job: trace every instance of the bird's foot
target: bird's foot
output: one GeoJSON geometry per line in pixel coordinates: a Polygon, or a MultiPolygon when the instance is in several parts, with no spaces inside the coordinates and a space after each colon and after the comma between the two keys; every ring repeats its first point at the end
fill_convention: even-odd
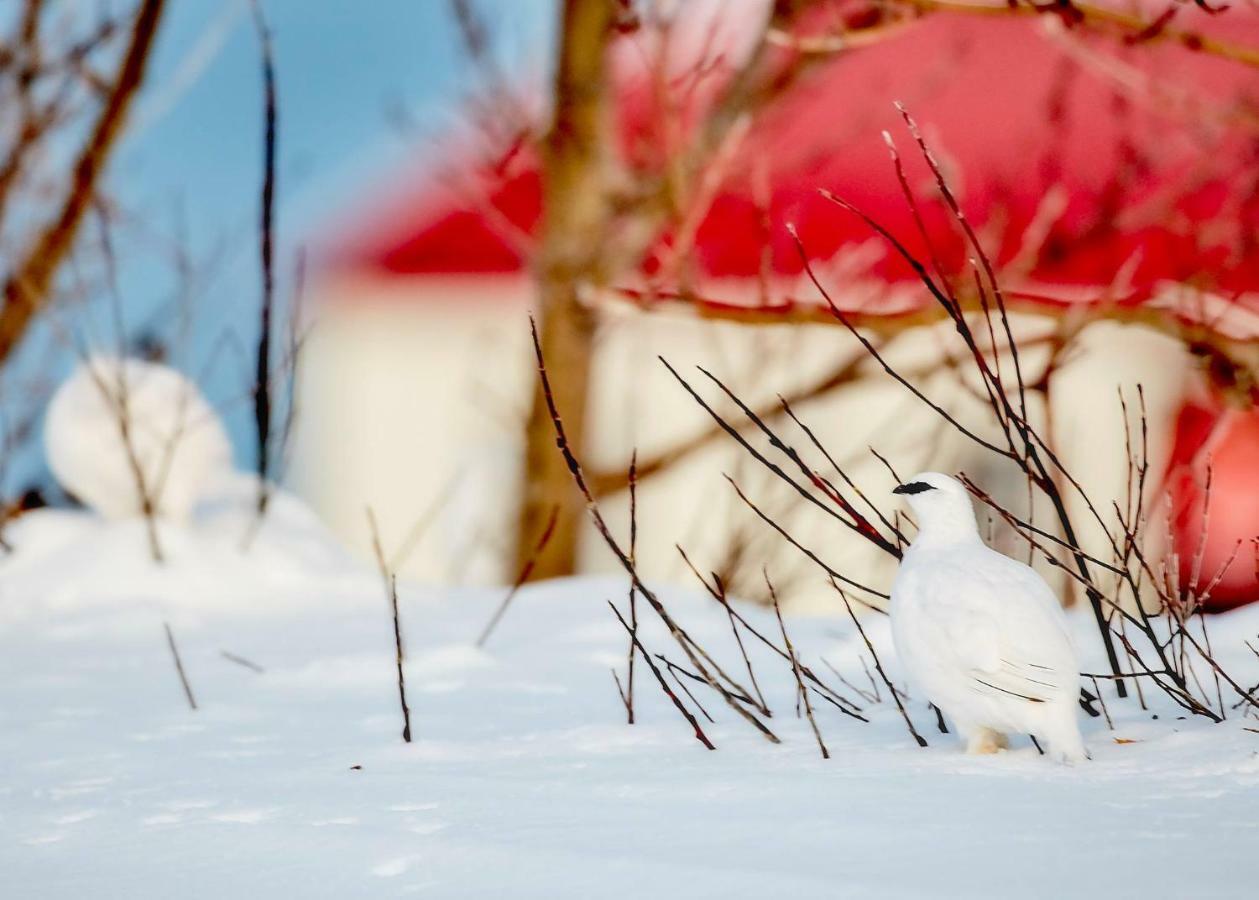
{"type": "Polygon", "coordinates": [[[1003,733],[987,728],[979,728],[969,732],[967,737],[966,752],[970,755],[976,755],[993,754],[1008,747],[1008,739],[1003,733]]]}

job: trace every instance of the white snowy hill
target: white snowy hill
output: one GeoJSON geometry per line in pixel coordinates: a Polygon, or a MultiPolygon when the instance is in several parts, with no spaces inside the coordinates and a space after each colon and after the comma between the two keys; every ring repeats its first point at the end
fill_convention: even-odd
{"type": "MultiPolygon", "coordinates": [[[[281,495],[247,553],[240,548],[250,520],[244,504],[203,511],[189,527],[163,523],[168,563],[151,562],[139,521],[102,521],[87,512],[28,513],[5,531],[13,549],[0,563],[0,893],[12,898],[434,897],[1024,897],[1254,897],[1253,850],[1259,840],[1259,722],[1236,714],[1222,725],[1180,720],[1164,703],[1148,713],[1107,693],[1114,731],[1101,719],[1085,720],[1092,760],[1075,767],[1055,766],[1024,742],[997,756],[964,757],[954,735],[940,735],[920,698],[907,703],[930,747],[919,749],[892,705],[859,700],[869,725],[815,705],[831,760],[822,760],[806,721],[795,717],[791,669],[764,647],[748,645],[782,745],[765,742],[701,685],[691,687],[716,722],[700,721],[718,749],[704,750],[640,664],[636,689],[639,724],[628,726],[609,669],[625,667],[626,637],[605,603],[626,597],[622,579],[572,580],[524,589],[482,652],[471,643],[504,595],[500,590],[455,591],[399,586],[415,743],[401,743],[391,617],[378,573],[345,559],[298,504],[281,495]],[[198,710],[188,708],[162,625],[171,624],[198,710]]],[[[822,656],[867,692],[862,643],[839,610],[832,618],[787,621],[801,658],[822,672],[822,656]]],[[[673,613],[734,673],[742,665],[723,610],[707,596],[675,591],[662,594],[673,613]]],[[[1213,643],[1248,683],[1259,680],[1259,665],[1241,643],[1259,632],[1259,608],[1213,619],[1213,643]]],[[[884,617],[868,617],[870,633],[895,682],[901,682],[884,617]]],[[[643,638],[648,647],[678,658],[664,629],[643,603],[643,638]]],[[[773,614],[751,606],[741,611],[763,634],[777,635],[773,614]]]]}

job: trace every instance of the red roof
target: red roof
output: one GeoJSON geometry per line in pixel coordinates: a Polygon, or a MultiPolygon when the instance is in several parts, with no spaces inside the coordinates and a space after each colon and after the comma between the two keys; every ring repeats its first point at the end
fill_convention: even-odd
{"type": "MultiPolygon", "coordinates": [[[[1042,285],[1110,286],[1118,278],[1128,297],[1146,296],[1162,280],[1196,283],[1227,295],[1259,288],[1259,142],[1255,129],[1259,79],[1253,69],[1166,41],[1127,47],[1112,37],[1052,34],[1058,21],[936,14],[904,27],[880,43],[836,56],[759,117],[739,146],[695,234],[693,277],[756,277],[767,246],[773,274],[798,275],[800,259],[785,226],[794,223],[810,256],[821,261],[871,238],[869,227],[817,194],[823,187],[859,206],[898,235],[916,254],[924,252],[880,132],[887,130],[899,145],[937,253],[954,268],[965,261],[965,249],[955,225],[932,195],[927,172],[893,104],[901,100],[915,117],[994,259],[1009,264],[1028,242],[1026,276],[1042,285]]],[[[541,218],[540,180],[533,151],[519,144],[452,159],[440,178],[427,177],[365,215],[365,232],[341,239],[336,266],[409,276],[524,272],[529,240],[541,218]]],[[[664,140],[648,93],[628,89],[620,106],[625,156],[643,168],[658,168],[664,140]]],[[[1240,6],[1216,18],[1184,6],[1173,22],[1179,28],[1222,31],[1232,41],[1259,45],[1259,14],[1240,6]]],[[[912,274],[900,260],[886,253],[867,267],[878,278],[900,281],[912,274]]],[[[642,267],[650,277],[671,242],[666,233],[642,267]]]]}

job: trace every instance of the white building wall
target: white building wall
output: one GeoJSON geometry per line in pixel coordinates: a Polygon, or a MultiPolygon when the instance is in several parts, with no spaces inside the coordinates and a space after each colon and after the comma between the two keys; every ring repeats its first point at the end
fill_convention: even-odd
{"type": "MultiPolygon", "coordinates": [[[[358,551],[370,552],[365,507],[374,508],[389,555],[412,543],[399,568],[408,577],[443,583],[510,581],[522,430],[535,377],[527,325],[529,286],[523,279],[453,279],[449,282],[392,280],[323,285],[319,320],[302,361],[294,480],[324,518],[358,551]]],[[[835,327],[749,327],[613,309],[601,328],[592,392],[592,438],[584,462],[590,471],[624,469],[635,446],[642,461],[713,424],[655,358],[662,354],[733,422],[738,412],[694,367],[702,364],[755,408],[816,381],[860,349],[848,334],[835,327]]],[[[835,598],[818,571],[745,509],[722,476],[729,474],[796,537],[841,571],[885,590],[893,571],[888,559],[801,500],[724,437],[639,488],[639,552],[644,571],[653,577],[689,581],[675,545],[680,543],[703,570],[726,567],[734,546],[743,547],[734,585],[748,593],[758,589],[762,564],[798,606],[835,610],[835,598]]],[[[1144,382],[1155,472],[1161,472],[1189,364],[1178,344],[1142,329],[1093,326],[1053,382],[1052,429],[1065,463],[1098,497],[1123,497],[1123,436],[1116,389],[1144,382]]],[[[870,379],[796,408],[832,454],[886,512],[899,508],[886,493],[895,481],[865,449],[873,443],[905,477],[925,468],[963,469],[1016,510],[1025,506],[1023,481],[1014,469],[973,446],[871,365],[870,379]]],[[[981,403],[948,372],[923,382],[928,392],[969,424],[990,434],[981,403]]],[[[922,367],[940,354],[941,334],[925,331],[898,340],[890,355],[906,370],[922,367]]],[[[582,568],[611,571],[618,565],[591,529],[583,548],[582,568]]],[[[628,500],[623,492],[603,500],[604,514],[624,536],[628,530],[628,500]]],[[[1084,525],[1086,548],[1104,557],[1109,551],[1103,536],[1075,501],[1071,511],[1084,525]]],[[[799,431],[782,431],[825,474],[829,467],[799,431]]],[[[1043,427],[1045,410],[1034,395],[1031,417],[1043,427]]],[[[1036,353],[1025,353],[1024,364],[1036,369],[1036,353]]]]}

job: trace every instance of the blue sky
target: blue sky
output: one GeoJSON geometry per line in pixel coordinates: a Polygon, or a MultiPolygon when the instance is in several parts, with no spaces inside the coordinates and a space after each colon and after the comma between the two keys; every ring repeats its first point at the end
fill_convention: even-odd
{"type": "MultiPolygon", "coordinates": [[[[403,106],[420,125],[441,128],[451,115],[473,75],[444,0],[273,0],[265,6],[274,34],[281,117],[280,174],[282,203],[294,238],[311,217],[331,215],[367,183],[404,158],[407,143],[390,120],[389,109],[403,106]]],[[[260,155],[260,79],[257,43],[245,0],[181,0],[171,5],[145,97],[134,124],[138,127],[115,162],[112,181],[135,200],[161,202],[164,196],[183,196],[197,230],[234,226],[242,217],[252,222],[254,198],[247,194],[257,183],[260,155]]],[[[547,17],[544,3],[516,4],[512,19],[532,20],[539,36],[547,17]]]]}
{"type": "MultiPolygon", "coordinates": [[[[169,256],[154,247],[177,234],[210,274],[196,307],[191,336],[176,362],[193,371],[203,366],[226,328],[239,338],[231,343],[252,353],[259,292],[256,233],[261,172],[262,92],[258,47],[247,0],[175,0],[169,3],[143,95],[133,114],[130,131],[113,158],[107,181],[109,193],[138,225],[117,235],[121,290],[129,327],[146,320],[171,300],[176,280],[169,256]]],[[[461,99],[476,85],[476,72],[465,56],[447,0],[263,0],[273,33],[279,95],[278,224],[281,294],[289,280],[296,246],[335,228],[338,216],[354,210],[359,199],[432,145],[430,140],[457,123],[461,99]],[[396,110],[404,110],[411,131],[399,128],[396,110]]],[[[553,0],[480,0],[508,68],[537,72],[546,58],[554,10],[553,0]]],[[[241,464],[248,464],[251,437],[248,405],[238,400],[248,377],[246,362],[234,349],[207,374],[205,387],[212,400],[225,410],[241,464]]],[[[51,339],[45,328],[33,334],[19,367],[46,374],[43,349],[51,339]]],[[[68,349],[58,354],[57,373],[65,372],[74,360],[68,349]]],[[[32,461],[11,473],[20,480],[30,479],[32,461]]]]}

